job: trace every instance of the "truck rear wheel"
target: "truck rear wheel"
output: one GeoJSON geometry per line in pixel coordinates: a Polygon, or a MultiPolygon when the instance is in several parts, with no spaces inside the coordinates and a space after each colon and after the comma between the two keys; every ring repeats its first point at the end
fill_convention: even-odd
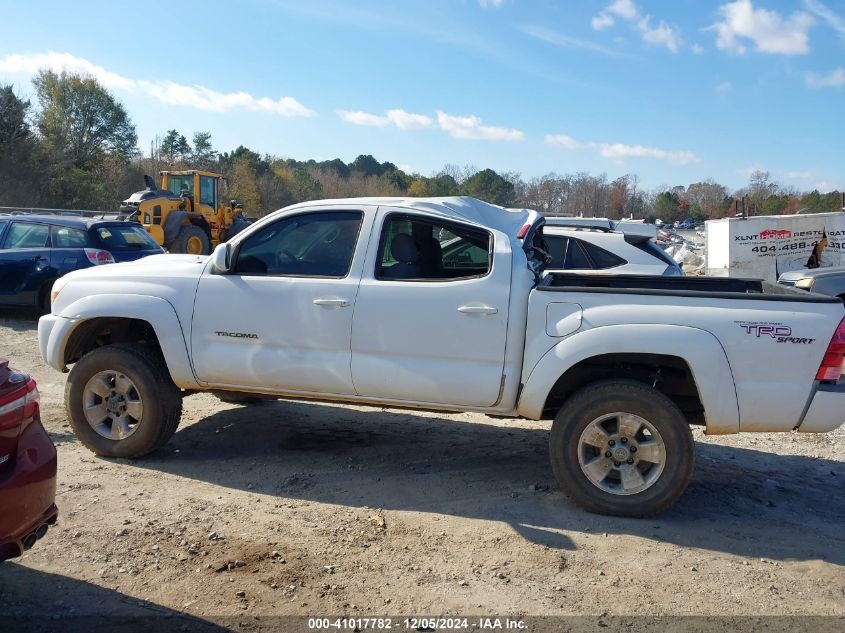
{"type": "Polygon", "coordinates": [[[192,224],[182,226],[178,234],[171,247],[171,252],[176,253],[183,253],[197,255],[205,255],[210,254],[210,243],[208,235],[201,227],[192,224]]]}
{"type": "Polygon", "coordinates": [[[98,348],[82,357],[70,371],[65,390],[65,401],[71,425],[79,441],[96,454],[107,457],[136,458],[147,454],[164,445],[176,431],[182,412],[181,392],[172,381],[163,359],[159,353],[139,344],[117,344],[98,348]]]}
{"type": "Polygon", "coordinates": [[[620,380],[601,382],[585,387],[566,401],[553,422],[550,440],[550,453],[552,468],[558,485],[579,505],[593,513],[630,517],[651,516],[664,510],[677,500],[686,488],[694,466],[694,443],[688,423],[679,408],[662,393],[642,383],[620,380]]]}

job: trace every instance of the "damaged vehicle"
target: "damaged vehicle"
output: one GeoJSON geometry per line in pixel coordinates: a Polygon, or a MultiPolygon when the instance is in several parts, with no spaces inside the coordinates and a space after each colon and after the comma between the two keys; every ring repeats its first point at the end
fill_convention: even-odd
{"type": "Polygon", "coordinates": [[[41,355],[55,370],[70,371],[65,394],[71,425],[79,440],[99,456],[139,458],[163,446],[178,428],[184,395],[208,390],[228,401],[262,398],[298,398],[551,420],[550,457],[556,482],[578,505],[598,513],[644,517],[664,510],[684,492],[696,455],[690,425],[702,425],[708,434],[781,431],[826,432],[842,425],[845,383],[839,381],[845,356],[845,321],[840,300],[740,279],[545,272],[551,258],[543,236],[544,218],[533,210],[500,208],[471,198],[400,199],[372,198],[304,202],[268,215],[207,256],[167,255],[72,273],[56,281],[52,294],[52,313],[41,318],[38,330],[41,355]]]}

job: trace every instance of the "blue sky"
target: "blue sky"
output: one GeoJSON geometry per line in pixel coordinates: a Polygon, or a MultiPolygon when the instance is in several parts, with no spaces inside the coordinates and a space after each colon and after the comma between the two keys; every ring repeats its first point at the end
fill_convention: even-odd
{"type": "Polygon", "coordinates": [[[136,124],[142,149],[172,127],[189,136],[195,131],[211,130],[216,149],[227,150],[243,144],[259,152],[304,159],[353,158],[363,152],[427,175],[447,163],[521,172],[526,179],[553,171],[640,175],[642,187],[685,184],[711,177],[731,187],[742,187],[752,169],[767,169],[775,180],[803,189],[845,188],[845,0],[632,1],[622,0],[563,2],[516,0],[355,0],[242,0],[238,2],[79,2],[70,11],[66,2],[6,3],[3,22],[16,26],[0,39],[0,83],[14,83],[20,95],[33,95],[29,78],[40,65],[89,72],[105,83],[125,105],[136,124]]]}

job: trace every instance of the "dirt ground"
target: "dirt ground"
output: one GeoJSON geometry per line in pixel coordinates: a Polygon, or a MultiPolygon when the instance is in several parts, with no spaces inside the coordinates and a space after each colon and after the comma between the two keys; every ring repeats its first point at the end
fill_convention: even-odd
{"type": "Polygon", "coordinates": [[[164,449],[143,461],[97,459],[74,439],[63,409],[64,376],[45,366],[38,353],[34,315],[0,313],[0,354],[37,379],[42,396],[43,420],[59,451],[58,524],[24,557],[0,566],[0,602],[6,614],[93,615],[175,614],[197,616],[448,614],[515,615],[845,615],[845,465],[845,432],[824,435],[764,434],[708,438],[696,429],[697,465],[690,487],[676,506],[656,519],[634,520],[599,517],[580,510],[555,488],[547,457],[548,423],[460,414],[412,413],[389,409],[280,401],[251,407],[229,406],[204,393],[186,398],[181,429],[164,449]]]}

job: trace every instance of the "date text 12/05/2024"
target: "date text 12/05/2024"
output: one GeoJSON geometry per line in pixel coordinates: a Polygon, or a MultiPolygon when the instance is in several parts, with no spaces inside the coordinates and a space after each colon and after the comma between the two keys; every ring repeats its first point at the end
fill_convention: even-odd
{"type": "Polygon", "coordinates": [[[469,618],[458,617],[454,618],[432,617],[342,617],[338,618],[309,618],[307,624],[309,630],[318,631],[341,630],[371,630],[375,631],[396,629],[403,630],[516,630],[525,630],[527,626],[524,620],[516,618],[485,617],[469,618]]]}

